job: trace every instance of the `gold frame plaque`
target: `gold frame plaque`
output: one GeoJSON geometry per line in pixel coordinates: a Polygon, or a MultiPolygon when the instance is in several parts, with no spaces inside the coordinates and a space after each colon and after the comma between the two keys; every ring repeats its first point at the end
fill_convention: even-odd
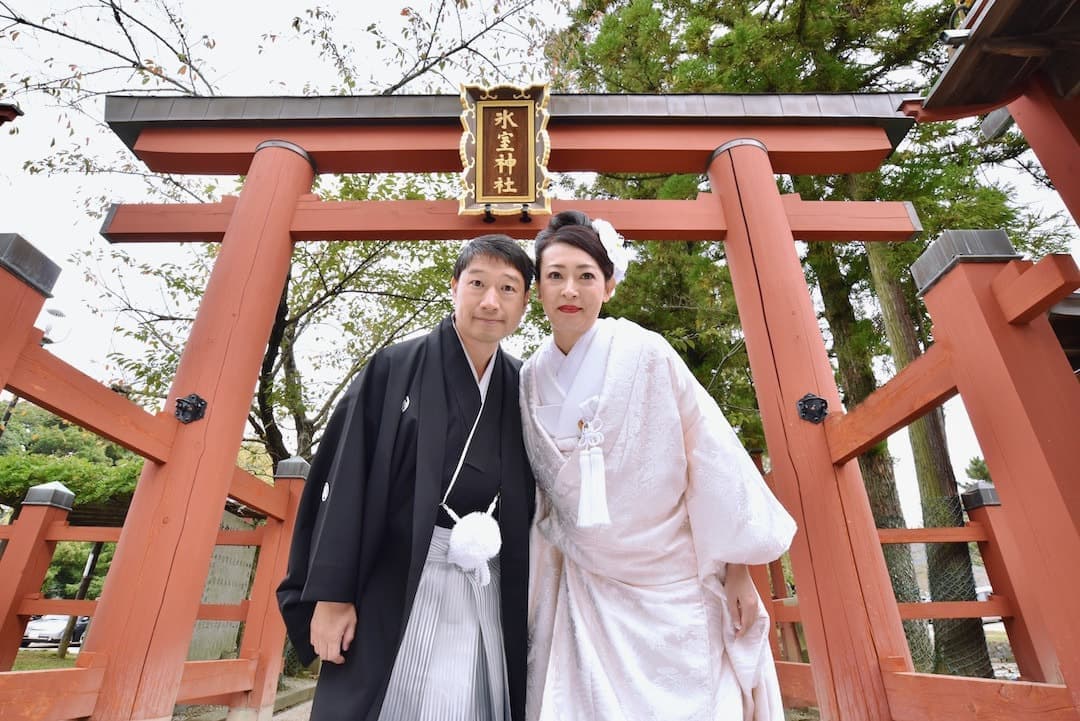
{"type": "Polygon", "coordinates": [[[461,85],[462,121],[463,131],[460,146],[462,165],[459,215],[485,215],[550,214],[549,176],[546,166],[550,152],[547,124],[549,117],[547,83],[525,87],[502,85],[491,87],[461,85]]]}

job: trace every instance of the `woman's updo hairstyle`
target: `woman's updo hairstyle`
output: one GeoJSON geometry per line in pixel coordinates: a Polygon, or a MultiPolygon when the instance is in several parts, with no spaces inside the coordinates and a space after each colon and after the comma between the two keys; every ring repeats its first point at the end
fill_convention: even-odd
{"type": "Polygon", "coordinates": [[[575,210],[567,210],[554,215],[550,220],[547,227],[537,235],[534,245],[534,253],[537,271],[537,284],[541,282],[542,274],[541,269],[543,251],[553,243],[565,243],[586,252],[596,261],[606,281],[613,277],[615,268],[588,216],[583,212],[575,210]]]}

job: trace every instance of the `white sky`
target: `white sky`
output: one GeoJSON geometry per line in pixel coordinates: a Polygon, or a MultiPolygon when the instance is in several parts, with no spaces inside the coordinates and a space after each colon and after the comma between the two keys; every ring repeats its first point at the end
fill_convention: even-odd
{"type": "MultiPolygon", "coordinates": [[[[18,135],[0,134],[0,232],[17,232],[62,266],[62,274],[46,307],[63,312],[64,320],[43,316],[38,327],[54,323],[52,351],[97,379],[108,382],[120,376],[106,361],[106,354],[123,342],[112,333],[115,317],[95,314],[97,290],[85,281],[85,269],[70,261],[74,251],[108,246],[98,234],[100,220],[89,216],[81,204],[85,195],[106,193],[116,202],[138,202],[146,199],[142,183],[130,179],[28,174],[22,171],[23,161],[47,155],[51,139],[57,136],[58,111],[39,100],[18,99],[26,115],[16,121],[18,135]]],[[[291,21],[306,5],[278,0],[260,3],[189,0],[183,7],[191,39],[207,33],[218,42],[209,58],[214,70],[210,77],[224,95],[302,94],[305,82],[326,88],[333,80],[332,72],[306,44],[281,38],[262,54],[258,53],[262,33],[288,34],[291,21]]],[[[359,43],[365,38],[364,28],[373,21],[384,25],[389,35],[402,25],[402,3],[328,2],[338,15],[338,36],[359,43]]],[[[964,480],[968,458],[981,454],[959,399],[953,399],[945,407],[952,458],[958,480],[964,480]]],[[[897,459],[898,484],[909,525],[921,525],[918,496],[905,430],[889,439],[890,450],[897,459]]],[[[62,57],[74,51],[54,42],[26,54],[13,52],[7,39],[0,39],[0,74],[29,72],[46,53],[62,57]]],[[[1032,189],[1020,176],[1010,178],[1030,202],[1056,211],[1064,208],[1056,194],[1032,189]]],[[[120,140],[78,126],[76,137],[108,155],[121,146],[120,140]]],[[[149,260],[176,254],[168,245],[128,246],[137,258],[149,260]]],[[[37,1],[16,3],[44,15],[44,7],[64,5],[37,1]]],[[[387,66],[384,58],[372,56],[372,72],[382,72],[387,66]]],[[[101,118],[102,102],[92,111],[101,118]]]]}

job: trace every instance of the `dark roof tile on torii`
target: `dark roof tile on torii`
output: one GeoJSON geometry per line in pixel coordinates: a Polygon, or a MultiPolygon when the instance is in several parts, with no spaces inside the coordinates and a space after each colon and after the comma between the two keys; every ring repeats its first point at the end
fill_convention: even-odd
{"type": "MultiPolygon", "coordinates": [[[[461,101],[458,95],[342,96],[289,97],[178,97],[115,95],[106,98],[105,119],[115,134],[153,169],[170,169],[176,172],[243,172],[247,166],[236,155],[241,144],[275,129],[289,129],[302,135],[315,129],[374,127],[399,129],[398,135],[437,130],[440,134],[439,151],[444,154],[431,170],[451,170],[448,150],[456,156],[460,127],[461,101]],[[223,131],[223,143],[232,145],[207,151],[221,154],[186,167],[169,146],[183,130],[206,132],[223,131]],[[157,135],[152,147],[138,141],[142,134],[157,135]]],[[[913,121],[897,109],[910,95],[890,93],[839,93],[831,94],[691,94],[657,95],[609,94],[552,94],[549,105],[553,153],[560,151],[557,135],[576,129],[624,129],[631,125],[664,130],[755,128],[766,134],[779,128],[799,128],[830,134],[832,146],[806,152],[843,154],[845,138],[852,139],[851,156],[861,151],[867,158],[818,172],[851,172],[874,167],[901,142],[913,121]],[[867,129],[884,133],[883,147],[874,149],[875,161],[871,162],[867,129]]],[[[670,159],[671,172],[702,171],[712,146],[690,168],[690,157],[670,159]]],[[[662,148],[656,148],[650,167],[664,166],[662,148]]],[[[623,145],[621,152],[630,157],[638,148],[623,145]]],[[[319,165],[319,171],[339,172],[342,168],[319,165]]],[[[194,154],[202,151],[190,144],[182,152],[194,154]]],[[[798,172],[798,161],[790,171],[777,168],[777,172],[798,172]]],[[[392,169],[405,171],[415,169],[409,166],[392,169]]],[[[777,153],[784,160],[784,148],[777,153]]]]}
{"type": "Polygon", "coordinates": [[[1018,95],[1032,76],[1038,72],[1045,74],[1054,92],[1063,99],[1080,96],[1080,54],[1076,49],[1080,33],[1080,4],[1073,0],[1041,0],[1035,3],[1024,0],[980,0],[971,7],[961,31],[961,44],[953,52],[945,69],[934,84],[923,104],[926,110],[945,112],[949,109],[971,109],[968,115],[980,114],[991,107],[1008,103],[1018,95]]]}

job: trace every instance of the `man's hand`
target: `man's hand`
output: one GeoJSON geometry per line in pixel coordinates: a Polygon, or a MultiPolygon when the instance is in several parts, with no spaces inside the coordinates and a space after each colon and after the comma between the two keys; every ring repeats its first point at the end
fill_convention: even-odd
{"type": "Polygon", "coordinates": [[[341,665],[345,660],[343,653],[348,650],[354,638],[357,622],[356,607],[351,603],[320,601],[316,603],[310,627],[311,643],[315,653],[325,661],[341,665]]]}
{"type": "Polygon", "coordinates": [[[747,632],[757,619],[759,614],[758,596],[747,566],[742,564],[728,564],[725,583],[726,599],[730,616],[734,623],[737,638],[741,637],[747,632]]]}

